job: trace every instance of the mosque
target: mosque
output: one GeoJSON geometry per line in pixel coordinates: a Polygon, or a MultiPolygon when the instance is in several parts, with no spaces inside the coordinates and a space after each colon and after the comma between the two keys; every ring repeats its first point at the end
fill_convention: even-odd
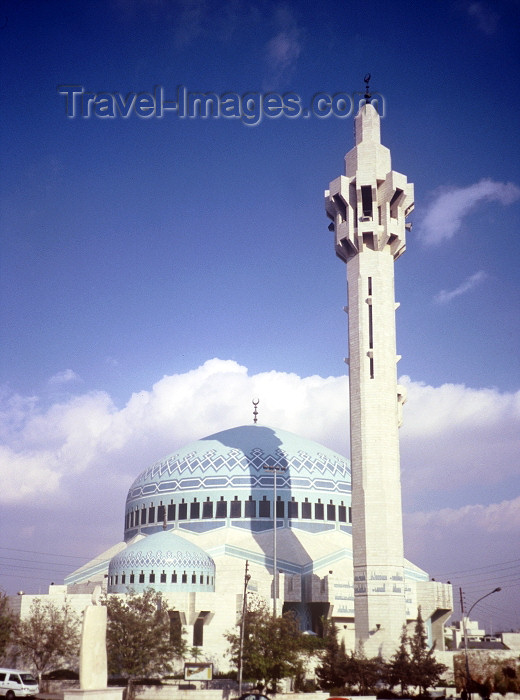
{"type": "MultiPolygon", "coordinates": [[[[263,599],[276,615],[294,610],[302,630],[320,635],[324,617],[334,621],[347,649],[354,649],[359,640],[367,644],[367,652],[388,655],[397,645],[403,624],[413,625],[419,605],[431,642],[444,651],[444,624],[452,612],[452,586],[437,582],[403,556],[398,438],[403,392],[396,381],[393,263],[404,250],[405,217],[413,206],[413,188],[402,175],[391,170],[389,151],[380,144],[378,114],[368,98],[356,117],[356,144],[346,157],[346,175],[332,182],[326,193],[326,207],[336,239],[336,252],[347,264],[349,291],[349,351],[352,477],[350,461],[326,447],[278,428],[261,425],[256,422],[203,437],[143,469],[129,489],[124,510],[124,540],[67,576],[63,585],[51,585],[49,599],[66,599],[79,610],[85,607],[96,584],[111,594],[126,595],[130,587],[138,593],[150,587],[162,592],[185,629],[187,645],[199,648],[199,660],[213,662],[215,671],[229,668],[224,634],[238,625],[245,593],[263,599]]],[[[29,609],[33,596],[22,595],[17,602],[20,615],[29,609]]]]}

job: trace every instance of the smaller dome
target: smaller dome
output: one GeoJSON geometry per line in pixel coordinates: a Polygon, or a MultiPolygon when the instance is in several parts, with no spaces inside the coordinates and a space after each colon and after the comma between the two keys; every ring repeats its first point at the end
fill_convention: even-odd
{"type": "Polygon", "coordinates": [[[213,559],[198,546],[175,534],[171,531],[161,531],[138,540],[132,543],[112,558],[109,564],[107,593],[127,593],[130,588],[139,593],[150,587],[161,592],[194,591],[215,592],[215,565],[213,559]]]}

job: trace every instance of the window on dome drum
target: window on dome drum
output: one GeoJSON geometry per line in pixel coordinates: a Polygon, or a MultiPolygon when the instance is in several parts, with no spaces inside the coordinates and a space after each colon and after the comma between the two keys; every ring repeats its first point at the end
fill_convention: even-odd
{"type": "Polygon", "coordinates": [[[187,576],[186,572],[183,572],[181,582],[183,583],[187,583],[187,576]]]}
{"type": "Polygon", "coordinates": [[[266,497],[264,496],[262,501],[259,502],[259,517],[270,517],[270,502],[266,500],[266,497]]]}
{"type": "Polygon", "coordinates": [[[150,506],[148,509],[148,521],[149,523],[153,523],[155,520],[155,508],[154,506],[150,506]]]}
{"type": "Polygon", "coordinates": [[[336,510],[334,505],[332,504],[327,504],[327,520],[331,521],[335,521],[336,519],[336,510]]]}
{"type": "Polygon", "coordinates": [[[245,512],[244,514],[246,518],[256,518],[256,501],[252,500],[252,499],[250,496],[248,500],[244,502],[245,504],[245,512]]]}
{"type": "Polygon", "coordinates": [[[349,513],[348,520],[349,523],[352,523],[352,509],[353,508],[349,507],[348,512],[349,513]]]}
{"type": "Polygon", "coordinates": [[[135,576],[133,572],[130,575],[129,579],[130,583],[131,584],[135,583],[135,576]]]}
{"type": "Polygon", "coordinates": [[[165,517],[165,506],[161,504],[161,505],[158,506],[157,512],[157,516],[158,522],[163,522],[165,517]]]}
{"type": "Polygon", "coordinates": [[[141,572],[139,575],[139,583],[145,583],[145,576],[144,572],[141,572]]]}
{"type": "Polygon", "coordinates": [[[190,519],[196,519],[200,518],[200,503],[196,501],[196,498],[190,505],[190,519]]]}
{"type": "Polygon", "coordinates": [[[130,525],[129,526],[130,519],[130,515],[128,512],[125,517],[125,529],[128,529],[130,525]]]}
{"type": "Polygon", "coordinates": [[[209,575],[207,575],[206,578],[206,584],[209,585],[209,575]]]}
{"type": "Polygon", "coordinates": [[[168,505],[167,515],[167,519],[170,521],[175,520],[176,514],[176,505],[172,503],[168,505]]]}
{"type": "Polygon", "coordinates": [[[221,500],[216,502],[216,518],[226,518],[227,516],[227,502],[221,498],[221,500]]]}
{"type": "Polygon", "coordinates": [[[230,517],[241,517],[241,501],[235,500],[234,500],[230,502],[230,517]]]}
{"type": "Polygon", "coordinates": [[[284,505],[284,501],[281,500],[279,496],[277,497],[276,508],[276,517],[279,518],[284,518],[285,512],[284,505]]]}
{"type": "Polygon", "coordinates": [[[138,508],[135,512],[135,518],[134,520],[136,528],[138,525],[139,527],[139,512],[138,508]]]}
{"type": "Polygon", "coordinates": [[[126,582],[126,574],[123,573],[121,576],[121,583],[123,586],[126,582]]]}
{"type": "Polygon", "coordinates": [[[162,583],[166,583],[167,581],[167,577],[165,572],[163,571],[160,576],[160,582],[162,583]]]}
{"type": "Polygon", "coordinates": [[[213,503],[208,500],[203,503],[203,508],[202,515],[203,519],[209,519],[213,518],[213,503]]]}
{"type": "Polygon", "coordinates": [[[288,502],[288,517],[297,519],[298,517],[298,504],[299,503],[294,500],[292,500],[288,502]]]}
{"type": "Polygon", "coordinates": [[[177,583],[177,573],[174,571],[172,574],[171,578],[171,582],[173,583],[177,583]]]}
{"type": "Polygon", "coordinates": [[[196,575],[194,571],[192,574],[191,580],[192,584],[195,584],[196,582],[196,575]]]}
{"type": "Polygon", "coordinates": [[[310,519],[312,518],[311,507],[311,502],[310,504],[306,498],[305,500],[302,504],[302,519],[310,519]]]}
{"type": "Polygon", "coordinates": [[[338,518],[339,522],[347,522],[346,512],[346,508],[344,505],[340,505],[339,507],[338,505],[338,518]]]}
{"type": "Polygon", "coordinates": [[[130,514],[130,528],[133,528],[134,526],[134,514],[133,510],[130,514]]]}
{"type": "Polygon", "coordinates": [[[182,502],[179,506],[178,513],[178,519],[181,520],[186,520],[187,518],[187,503],[182,502]]]}
{"type": "Polygon", "coordinates": [[[315,504],[315,519],[322,520],[324,519],[324,504],[323,504],[319,502],[315,504]]]}
{"type": "Polygon", "coordinates": [[[155,573],[152,571],[149,575],[149,583],[155,583],[155,573]]]}
{"type": "Polygon", "coordinates": [[[199,583],[202,584],[204,583],[204,576],[201,574],[199,577],[199,583]]]}
{"type": "Polygon", "coordinates": [[[146,524],[147,520],[147,516],[146,518],[147,513],[146,509],[144,506],[141,510],[141,522],[142,524],[146,524]]]}

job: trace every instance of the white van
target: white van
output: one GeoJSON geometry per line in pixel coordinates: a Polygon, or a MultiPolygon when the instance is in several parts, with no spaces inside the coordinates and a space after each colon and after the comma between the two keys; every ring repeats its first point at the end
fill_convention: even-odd
{"type": "Polygon", "coordinates": [[[14,669],[0,668],[0,696],[5,696],[6,700],[13,700],[17,697],[31,697],[36,695],[39,691],[38,682],[31,673],[14,669]]]}

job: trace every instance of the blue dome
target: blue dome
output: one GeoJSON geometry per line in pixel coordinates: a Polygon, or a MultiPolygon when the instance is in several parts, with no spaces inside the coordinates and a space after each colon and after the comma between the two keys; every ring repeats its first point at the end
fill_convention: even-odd
{"type": "Polygon", "coordinates": [[[141,539],[131,544],[124,550],[113,557],[110,561],[108,575],[108,593],[126,593],[129,587],[140,593],[149,587],[165,592],[176,591],[214,591],[215,567],[214,560],[196,545],[170,531],[161,531],[141,539]]]}
{"type": "Polygon", "coordinates": [[[283,430],[253,425],[248,425],[223,431],[194,442],[150,466],[137,477],[128,493],[125,517],[125,540],[130,539],[138,533],[149,533],[160,530],[165,519],[169,526],[201,532],[228,524],[259,531],[273,527],[273,507],[274,475],[267,468],[276,468],[277,505],[276,514],[287,527],[297,524],[305,529],[320,529],[319,524],[338,521],[347,525],[350,521],[349,513],[351,488],[349,463],[344,457],[321,445],[283,430]],[[308,520],[313,521],[314,528],[305,527],[308,520]]]}

